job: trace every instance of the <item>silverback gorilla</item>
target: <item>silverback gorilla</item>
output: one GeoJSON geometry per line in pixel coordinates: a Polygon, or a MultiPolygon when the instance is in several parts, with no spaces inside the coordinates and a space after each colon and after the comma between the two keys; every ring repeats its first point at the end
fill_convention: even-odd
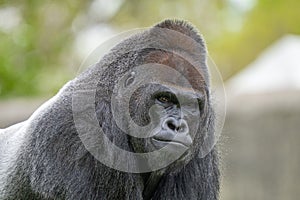
{"type": "Polygon", "coordinates": [[[189,23],[179,20],[166,20],[150,28],[127,38],[112,48],[104,57],[62,88],[57,95],[43,105],[26,121],[2,130],[0,134],[0,199],[24,200],[65,199],[69,200],[80,199],[105,199],[109,200],[120,199],[173,199],[190,199],[213,200],[218,199],[219,183],[218,153],[214,145],[215,117],[210,91],[210,79],[206,63],[206,49],[203,39],[189,23]],[[97,128],[93,122],[97,120],[97,128]]]}

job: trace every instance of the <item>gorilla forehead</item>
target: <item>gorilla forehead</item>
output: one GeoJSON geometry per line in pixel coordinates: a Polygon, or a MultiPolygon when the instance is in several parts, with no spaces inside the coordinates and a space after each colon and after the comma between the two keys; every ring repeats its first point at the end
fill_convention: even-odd
{"type": "MultiPolygon", "coordinates": [[[[207,86],[208,88],[208,84],[205,80],[205,73],[202,73],[199,69],[199,67],[196,67],[180,56],[170,52],[158,51],[151,51],[146,57],[144,61],[146,63],[157,63],[165,65],[170,67],[174,69],[186,78],[194,89],[200,91],[198,92],[203,91],[207,86]]],[[[191,88],[184,88],[189,90],[191,88]]],[[[170,74],[171,77],[174,74],[170,74]]],[[[178,86],[173,86],[176,87],[180,87],[178,86]]],[[[168,79],[168,77],[165,78],[168,79]]]]}

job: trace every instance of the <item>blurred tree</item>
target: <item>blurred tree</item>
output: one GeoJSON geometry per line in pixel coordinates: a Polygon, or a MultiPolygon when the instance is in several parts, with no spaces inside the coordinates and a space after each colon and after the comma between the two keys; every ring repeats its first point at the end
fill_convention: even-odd
{"type": "Polygon", "coordinates": [[[219,11],[225,4],[225,0],[200,1],[198,0],[188,0],[184,1],[178,0],[165,0],[167,1],[158,0],[146,1],[134,0],[124,2],[119,12],[112,18],[111,18],[110,22],[115,25],[128,28],[129,27],[135,28],[138,27],[150,26],[155,23],[161,21],[166,18],[181,18],[190,21],[198,27],[198,28],[203,29],[211,34],[216,35],[221,33],[214,30],[217,28],[220,30],[224,29],[223,24],[222,16],[219,11]]]}
{"type": "Polygon", "coordinates": [[[240,31],[236,32],[232,32],[228,31],[223,33],[221,37],[215,39],[215,41],[211,41],[210,48],[214,58],[221,68],[222,73],[225,79],[233,75],[252,61],[259,55],[259,53],[280,37],[286,34],[300,34],[300,25],[299,27],[300,14],[299,10],[300,6],[300,1],[296,0],[279,0],[275,1],[267,0],[259,0],[256,5],[251,11],[247,13],[246,18],[243,23],[240,31]]]}
{"type": "Polygon", "coordinates": [[[87,3],[79,2],[74,3],[72,0],[62,1],[43,1],[33,0],[15,1],[5,1],[0,4],[0,81],[0,97],[8,96],[29,95],[40,93],[47,93],[56,91],[60,87],[62,83],[69,75],[66,68],[63,69],[59,68],[61,75],[58,74],[58,67],[67,65],[68,59],[66,59],[73,36],[71,29],[71,25],[74,18],[85,5],[87,3]],[[12,18],[16,18],[17,24],[9,29],[3,29],[13,22],[12,18]],[[48,76],[51,72],[52,76],[48,76]]]}

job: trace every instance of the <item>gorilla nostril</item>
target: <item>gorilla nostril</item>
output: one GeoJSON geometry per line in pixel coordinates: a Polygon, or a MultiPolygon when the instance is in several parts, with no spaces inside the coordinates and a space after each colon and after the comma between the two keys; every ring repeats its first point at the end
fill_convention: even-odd
{"type": "Polygon", "coordinates": [[[181,133],[182,133],[186,131],[186,128],[184,127],[180,127],[176,130],[181,133]]]}
{"type": "Polygon", "coordinates": [[[188,132],[188,128],[187,124],[183,119],[182,121],[181,119],[180,124],[177,128],[177,130],[176,128],[177,132],[182,133],[188,132]]]}
{"type": "Polygon", "coordinates": [[[163,123],[162,125],[163,129],[168,130],[176,131],[177,127],[178,127],[176,123],[176,120],[173,118],[167,118],[163,123]]]}
{"type": "Polygon", "coordinates": [[[174,131],[178,129],[173,123],[174,122],[171,121],[167,122],[168,129],[169,128],[174,131]]]}

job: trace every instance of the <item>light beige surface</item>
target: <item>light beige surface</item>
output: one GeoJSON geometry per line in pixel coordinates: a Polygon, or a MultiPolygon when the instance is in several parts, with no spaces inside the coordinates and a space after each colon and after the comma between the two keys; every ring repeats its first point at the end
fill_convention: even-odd
{"type": "Polygon", "coordinates": [[[25,98],[19,99],[12,99],[4,100],[0,101],[0,128],[5,128],[16,123],[26,120],[40,105],[46,101],[47,101],[47,98],[41,98],[33,99],[25,98]]]}
{"type": "Polygon", "coordinates": [[[282,200],[299,199],[300,193],[300,92],[286,92],[288,91],[261,95],[252,95],[229,98],[228,104],[228,112],[223,135],[224,141],[222,145],[224,150],[223,162],[224,172],[222,194],[222,200],[282,200]]]}

